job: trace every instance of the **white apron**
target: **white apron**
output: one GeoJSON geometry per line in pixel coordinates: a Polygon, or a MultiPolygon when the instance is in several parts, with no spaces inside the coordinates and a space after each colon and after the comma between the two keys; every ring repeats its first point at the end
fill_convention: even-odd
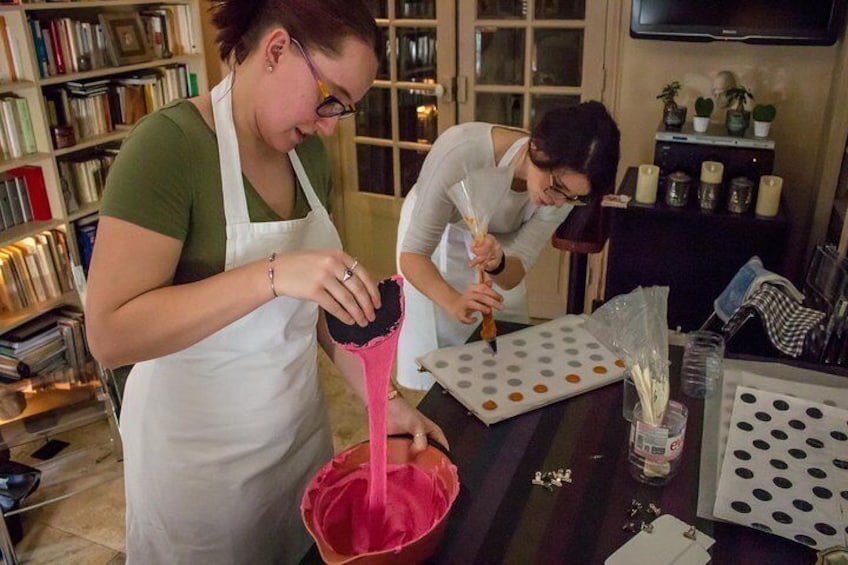
{"type": "MultiPolygon", "coordinates": [[[[121,420],[127,502],[127,562],[131,565],[283,564],[299,561],[312,543],[300,519],[299,504],[307,482],[320,466],[332,456],[332,445],[317,371],[316,328],[319,307],[314,303],[280,296],[187,349],[135,365],[128,379],[121,420]]],[[[316,195],[294,150],[288,154],[312,210],[306,218],[289,221],[251,223],[248,214],[231,105],[231,74],[211,91],[218,142],[226,221],[226,271],[275,252],[342,247],[337,233],[316,195]]],[[[286,268],[284,261],[277,261],[277,273],[286,268]]]]}
{"type": "MultiPolygon", "coordinates": [[[[399,336],[397,360],[397,380],[404,387],[422,390],[428,390],[435,381],[428,372],[419,372],[416,359],[435,349],[463,344],[476,328],[476,324],[466,325],[452,318],[411,284],[404,288],[406,317],[416,323],[403,325],[399,336]]],[[[431,258],[446,282],[459,292],[463,292],[478,280],[477,270],[467,267],[471,256],[469,246],[473,239],[466,227],[460,223],[452,223],[447,225],[440,242],[431,258]]],[[[529,309],[524,280],[512,290],[496,289],[504,298],[504,310],[495,312],[495,318],[525,323],[529,323],[529,309]]],[[[408,194],[402,207],[399,222],[397,244],[398,271],[400,272],[399,259],[404,237],[409,227],[417,198],[417,193],[415,185],[408,194]]],[[[497,166],[501,168],[509,168],[514,157],[529,139],[523,138],[515,142],[503,155],[497,166]]],[[[513,176],[508,175],[510,183],[513,176]]]]}

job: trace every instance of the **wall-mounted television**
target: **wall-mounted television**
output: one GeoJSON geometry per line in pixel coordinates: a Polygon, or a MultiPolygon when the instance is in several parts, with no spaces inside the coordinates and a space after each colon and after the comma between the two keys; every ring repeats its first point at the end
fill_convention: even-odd
{"type": "Polygon", "coordinates": [[[688,41],[738,41],[761,44],[833,45],[843,33],[845,7],[847,0],[632,0],[632,8],[630,32],[632,37],[637,38],[688,41]]]}

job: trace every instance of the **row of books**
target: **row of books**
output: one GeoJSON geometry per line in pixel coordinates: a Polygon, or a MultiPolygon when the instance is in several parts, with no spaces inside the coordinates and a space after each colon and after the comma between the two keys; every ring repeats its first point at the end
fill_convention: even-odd
{"type": "Polygon", "coordinates": [[[87,276],[94,249],[99,218],[96,213],[81,219],[75,223],[76,239],[82,265],[83,273],[87,276]]]}
{"type": "MultiPolygon", "coordinates": [[[[121,66],[121,61],[117,58],[115,49],[110,49],[109,41],[122,40],[118,37],[111,38],[107,27],[109,22],[103,19],[98,20],[97,14],[91,14],[85,19],[76,19],[68,17],[51,18],[41,17],[28,19],[41,78],[85,71],[112,66],[121,66]]],[[[151,48],[151,57],[163,58],[198,52],[197,44],[199,40],[195,35],[191,21],[189,6],[184,3],[164,6],[155,6],[138,12],[147,43],[151,48]]]]}
{"type": "Polygon", "coordinates": [[[14,159],[38,152],[29,106],[28,99],[14,95],[8,94],[0,97],[0,147],[0,158],[5,159],[14,159]]]}
{"type": "Polygon", "coordinates": [[[3,52],[0,56],[0,83],[6,83],[18,81],[22,75],[22,61],[21,46],[19,40],[10,27],[6,25],[6,21],[4,17],[0,15],[0,44],[3,52]]]}
{"type": "Polygon", "coordinates": [[[57,298],[74,288],[73,278],[67,236],[62,230],[53,229],[43,231],[33,236],[26,237],[12,244],[0,248],[0,303],[7,312],[15,312],[36,304],[57,298]]]}
{"type": "MultiPolygon", "coordinates": [[[[69,81],[62,86],[44,89],[43,94],[51,129],[70,127],[73,133],[74,143],[113,132],[116,125],[132,125],[140,118],[174,100],[191,96],[192,80],[185,65],[177,64],[118,77],[94,79],[86,81],[69,81]]],[[[65,147],[54,137],[56,148],[65,147]]],[[[193,82],[196,86],[196,77],[193,82]]]]}
{"type": "Polygon", "coordinates": [[[66,201],[66,209],[70,212],[78,209],[80,205],[90,204],[99,201],[105,187],[105,181],[108,171],[117,155],[118,148],[99,148],[94,154],[58,161],[60,177],[63,187],[67,186],[68,194],[65,195],[66,201]]]}
{"type": "Polygon", "coordinates": [[[40,377],[51,373],[62,372],[63,376],[67,373],[64,368],[71,367],[71,381],[81,380],[85,379],[85,366],[90,355],[87,347],[83,314],[67,308],[62,308],[48,312],[0,336],[0,381],[13,382],[23,379],[40,377]]]}
{"type": "Polygon", "coordinates": [[[0,233],[15,226],[33,221],[46,221],[52,219],[52,215],[43,175],[41,168],[36,166],[25,166],[12,169],[0,175],[0,233]]]}

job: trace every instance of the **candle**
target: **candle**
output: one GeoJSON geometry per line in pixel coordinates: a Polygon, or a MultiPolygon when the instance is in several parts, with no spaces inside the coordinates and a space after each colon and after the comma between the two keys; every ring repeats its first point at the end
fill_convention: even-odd
{"type": "Polygon", "coordinates": [[[721,184],[723,175],[724,167],[721,162],[711,161],[702,162],[700,181],[712,184],[721,184]]]}
{"type": "Polygon", "coordinates": [[[659,178],[659,167],[655,165],[645,164],[639,165],[635,200],[640,203],[647,204],[654,204],[656,201],[658,180],[659,178]]]}
{"type": "Polygon", "coordinates": [[[755,210],[756,215],[760,216],[769,217],[776,216],[779,208],[780,199],[783,181],[782,177],[771,175],[761,175],[755,210]]]}

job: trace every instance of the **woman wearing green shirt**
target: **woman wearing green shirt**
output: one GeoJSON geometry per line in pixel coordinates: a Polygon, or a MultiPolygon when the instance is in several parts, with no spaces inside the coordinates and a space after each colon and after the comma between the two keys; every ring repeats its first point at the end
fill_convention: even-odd
{"type": "MultiPolygon", "coordinates": [[[[222,59],[231,63],[233,71],[208,95],[170,106],[140,122],[126,141],[109,175],[89,278],[86,311],[90,349],[107,368],[133,364],[123,400],[121,430],[124,442],[127,507],[127,557],[129,565],[165,563],[286,563],[299,561],[310,545],[297,508],[307,481],[332,454],[324,404],[317,377],[316,347],[319,342],[364,399],[364,385],[358,360],[332,345],[320,307],[349,324],[366,325],[380,306],[376,284],[365,268],[345,253],[325,207],[330,182],[323,150],[314,134],[329,135],[369,87],[376,73],[375,22],[362,2],[349,0],[226,0],[215,5],[214,17],[222,59]]],[[[444,443],[442,431],[401,399],[389,402],[389,433],[413,433],[417,450],[425,448],[427,434],[444,443]]]]}

